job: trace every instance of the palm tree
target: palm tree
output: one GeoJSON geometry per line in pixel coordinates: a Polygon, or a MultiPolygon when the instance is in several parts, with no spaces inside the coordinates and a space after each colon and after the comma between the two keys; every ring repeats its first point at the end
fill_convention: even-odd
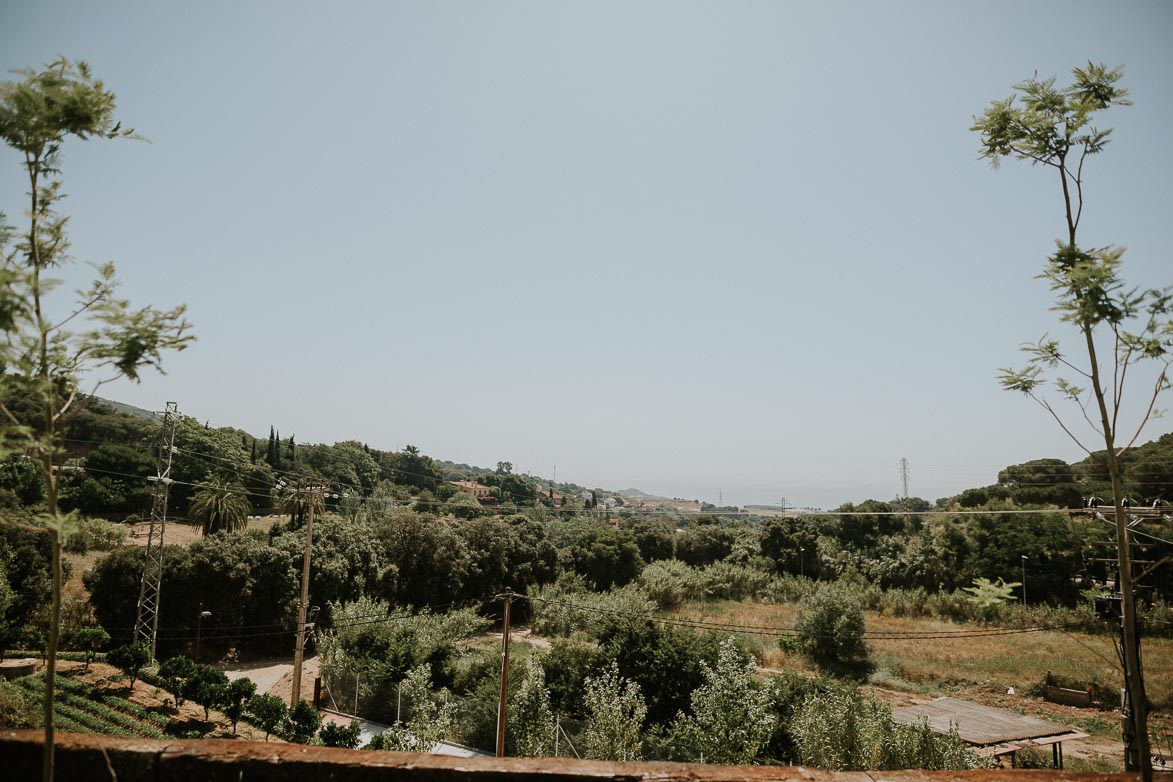
{"type": "Polygon", "coordinates": [[[321,491],[308,491],[297,486],[287,486],[279,489],[278,500],[279,509],[283,513],[289,515],[293,527],[299,527],[303,525],[312,502],[315,514],[321,514],[325,512],[325,499],[321,491]]]}
{"type": "Polygon", "coordinates": [[[251,507],[246,495],[246,489],[241,485],[222,478],[210,478],[192,498],[189,508],[190,517],[201,523],[203,534],[208,535],[220,530],[230,533],[238,532],[244,530],[251,507]]]}

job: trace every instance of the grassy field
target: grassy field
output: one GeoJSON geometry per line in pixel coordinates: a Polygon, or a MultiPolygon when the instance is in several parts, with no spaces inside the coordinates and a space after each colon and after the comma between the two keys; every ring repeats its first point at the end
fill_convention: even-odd
{"type": "MultiPolygon", "coordinates": [[[[985,695],[981,701],[1000,701],[1010,688],[1021,694],[1040,684],[1048,671],[1065,678],[1117,687],[1122,679],[1111,637],[1059,631],[1048,631],[953,638],[949,635],[984,630],[978,626],[928,620],[903,619],[867,614],[868,634],[902,633],[922,636],[905,640],[874,638],[868,641],[877,671],[874,681],[881,686],[934,696],[949,694],[985,695]]],[[[726,601],[691,604],[676,613],[682,618],[783,629],[793,628],[797,619],[795,606],[726,601]]],[[[1144,639],[1142,649],[1148,695],[1155,708],[1155,718],[1167,727],[1173,722],[1173,639],[1144,639]]],[[[760,656],[764,667],[815,672],[811,664],[800,655],[783,651],[775,638],[747,634],[746,641],[760,656]]]]}

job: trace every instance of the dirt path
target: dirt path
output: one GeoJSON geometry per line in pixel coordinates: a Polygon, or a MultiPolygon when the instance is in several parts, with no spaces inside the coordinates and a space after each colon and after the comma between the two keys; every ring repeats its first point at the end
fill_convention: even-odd
{"type": "Polygon", "coordinates": [[[285,675],[291,676],[293,664],[279,659],[230,664],[222,667],[230,681],[242,678],[248,678],[256,684],[258,693],[269,693],[285,675]]]}

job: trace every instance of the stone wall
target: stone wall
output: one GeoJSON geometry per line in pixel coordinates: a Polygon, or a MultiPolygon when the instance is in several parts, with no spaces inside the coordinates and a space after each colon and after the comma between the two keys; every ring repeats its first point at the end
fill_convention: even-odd
{"type": "MultiPolygon", "coordinates": [[[[661,782],[879,782],[980,782],[1011,778],[1016,782],[1083,782],[1139,779],[1139,774],[1098,774],[1043,770],[950,772],[920,772],[830,773],[785,766],[731,767],[669,763],[614,763],[560,759],[467,759],[408,753],[362,751],[219,739],[162,741],[77,734],[58,734],[56,778],[68,782],[345,782],[582,782],[605,780],[661,782]]],[[[41,775],[43,732],[0,730],[0,779],[19,782],[39,780],[41,775]]]]}

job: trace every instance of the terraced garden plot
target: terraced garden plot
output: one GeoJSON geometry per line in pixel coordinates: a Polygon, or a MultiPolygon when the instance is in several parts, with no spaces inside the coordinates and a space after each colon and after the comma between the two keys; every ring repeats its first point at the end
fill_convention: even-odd
{"type": "MultiPolygon", "coordinates": [[[[58,676],[54,711],[60,728],[67,731],[142,738],[164,738],[168,718],[110,693],[105,692],[86,684],[74,681],[65,676],[58,676]]],[[[15,680],[18,685],[38,698],[44,698],[44,680],[41,674],[15,680]]]]}

